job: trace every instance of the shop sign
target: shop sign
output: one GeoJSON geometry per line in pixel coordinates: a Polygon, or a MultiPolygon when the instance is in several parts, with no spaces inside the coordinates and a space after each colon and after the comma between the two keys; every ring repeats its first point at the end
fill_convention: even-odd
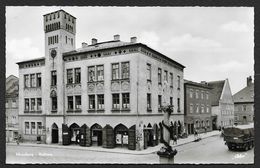
{"type": "Polygon", "coordinates": [[[121,134],[116,134],[116,144],[121,144],[122,142],[122,138],[121,140],[122,136],[121,134]]]}
{"type": "Polygon", "coordinates": [[[128,135],[123,135],[123,144],[128,144],[128,135]]]}
{"type": "Polygon", "coordinates": [[[92,141],[97,141],[97,136],[93,136],[92,139],[92,141]]]}

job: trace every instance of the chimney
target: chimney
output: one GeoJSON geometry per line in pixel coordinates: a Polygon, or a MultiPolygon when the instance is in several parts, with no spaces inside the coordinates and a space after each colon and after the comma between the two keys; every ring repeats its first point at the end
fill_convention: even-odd
{"type": "Polygon", "coordinates": [[[136,43],[137,42],[137,38],[135,37],[131,37],[130,39],[131,43],[136,43]]]}
{"type": "Polygon", "coordinates": [[[116,34],[118,35],[114,35],[114,41],[119,41],[120,39],[120,35],[116,34]]]}
{"type": "Polygon", "coordinates": [[[252,83],[252,77],[250,76],[248,77],[247,78],[247,86],[250,86],[252,83]]]}
{"type": "Polygon", "coordinates": [[[82,42],[82,48],[86,48],[88,45],[86,42],[82,42]]]}
{"type": "Polygon", "coordinates": [[[98,44],[97,43],[97,39],[93,38],[92,39],[92,45],[98,44]]]}

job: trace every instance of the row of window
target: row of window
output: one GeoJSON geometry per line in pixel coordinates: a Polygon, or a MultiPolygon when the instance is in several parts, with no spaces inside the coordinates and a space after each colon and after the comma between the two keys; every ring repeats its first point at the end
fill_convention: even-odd
{"type": "Polygon", "coordinates": [[[12,101],[10,100],[6,100],[5,105],[6,108],[17,108],[18,106],[17,107],[17,103],[16,99],[12,99],[12,101]],[[9,101],[11,101],[11,105],[10,107],[9,101]]]}
{"type": "Polygon", "coordinates": [[[60,22],[55,22],[57,23],[53,23],[45,26],[46,33],[47,32],[52,31],[60,29],[60,22]]]}
{"type": "Polygon", "coordinates": [[[66,44],[67,44],[69,40],[72,46],[73,44],[73,38],[69,38],[68,36],[65,36],[65,40],[66,44]]]}
{"type": "MultiPolygon", "coordinates": [[[[121,62],[123,63],[118,63],[112,64],[112,80],[115,80],[120,79],[120,72],[121,74],[121,79],[129,79],[130,75],[129,62],[121,62]],[[121,72],[120,69],[120,64],[121,66],[121,72]]],[[[99,81],[103,81],[104,79],[104,65],[98,65],[96,66],[89,66],[88,69],[88,81],[90,82],[99,81]]],[[[81,68],[75,68],[73,69],[67,69],[67,84],[71,84],[73,83],[78,84],[76,83],[81,83],[81,68]]]]}
{"type": "Polygon", "coordinates": [[[40,98],[30,98],[30,99],[28,98],[23,99],[25,100],[25,104],[24,109],[26,111],[30,111],[32,112],[37,111],[41,111],[42,109],[42,99],[40,98]]]}
{"type": "Polygon", "coordinates": [[[41,73],[38,73],[34,74],[28,74],[24,75],[24,84],[25,88],[32,87],[41,87],[41,73]]]}
{"type": "MultiPolygon", "coordinates": [[[[192,98],[195,97],[193,98],[199,99],[199,90],[197,90],[193,92],[193,88],[192,90],[191,88],[189,94],[191,99],[192,98]],[[195,92],[195,96],[194,94],[195,92]]],[[[206,93],[203,91],[201,91],[201,92],[200,96],[201,94],[200,98],[203,99],[204,99],[204,96],[207,101],[209,98],[209,92],[206,92],[206,93]]]]}
{"type": "MultiPolygon", "coordinates": [[[[152,71],[151,64],[148,64],[147,62],[147,80],[150,81],[151,81],[152,77],[152,71]]],[[[161,85],[162,83],[162,69],[160,68],[158,68],[158,84],[161,85]]],[[[168,71],[166,70],[164,70],[163,81],[169,82],[168,71]]],[[[170,72],[169,75],[170,73],[170,87],[173,87],[173,73],[170,72]]],[[[178,74],[177,79],[177,86],[179,90],[180,87],[180,77],[178,74]]]]}
{"type": "MultiPolygon", "coordinates": [[[[147,93],[147,107],[148,111],[150,111],[152,106],[152,102],[151,99],[152,101],[151,93],[147,93]]],[[[162,107],[162,95],[158,95],[158,106],[159,112],[162,107]]],[[[177,98],[177,111],[180,112],[180,98],[177,98]]],[[[170,105],[173,105],[173,97],[170,97],[170,105]]]]}
{"type": "Polygon", "coordinates": [[[48,38],[48,45],[59,43],[59,40],[58,35],[53,36],[49,37],[48,38]]]}
{"type": "Polygon", "coordinates": [[[230,121],[221,121],[221,125],[222,127],[226,126],[233,125],[234,122],[233,119],[228,120],[230,121]]]}
{"type": "Polygon", "coordinates": [[[209,120],[203,121],[204,120],[200,121],[196,120],[195,123],[195,128],[199,129],[198,128],[210,127],[210,121],[209,120]]]}
{"type": "Polygon", "coordinates": [[[243,112],[250,111],[254,111],[254,106],[252,105],[237,105],[235,107],[237,112],[238,111],[245,111],[243,112]]]}
{"type": "Polygon", "coordinates": [[[25,132],[23,132],[27,135],[31,135],[29,134],[36,135],[42,135],[42,122],[25,122],[25,132]]]}
{"type": "Polygon", "coordinates": [[[60,16],[60,12],[58,11],[59,12],[52,13],[48,15],[45,16],[46,23],[48,20],[56,19],[56,17],[59,18],[60,16]]]}
{"type": "Polygon", "coordinates": [[[66,24],[66,30],[74,32],[73,31],[73,26],[72,26],[68,24],[66,24]]]}
{"type": "Polygon", "coordinates": [[[223,110],[221,111],[222,115],[233,115],[234,112],[231,110],[223,110]]]}
{"type": "Polygon", "coordinates": [[[190,113],[194,113],[194,112],[198,113],[202,112],[200,113],[205,113],[205,109],[207,114],[208,113],[210,112],[210,108],[209,105],[205,106],[202,104],[199,106],[199,104],[196,104],[196,106],[192,104],[190,104],[190,113]]]}

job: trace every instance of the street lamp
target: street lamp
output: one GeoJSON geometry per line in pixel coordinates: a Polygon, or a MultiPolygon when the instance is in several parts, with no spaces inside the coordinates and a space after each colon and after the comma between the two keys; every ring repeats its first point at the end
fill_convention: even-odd
{"type": "Polygon", "coordinates": [[[167,164],[172,163],[174,163],[174,157],[177,153],[177,150],[175,149],[173,150],[169,143],[170,143],[170,135],[172,132],[170,131],[169,120],[170,116],[173,111],[173,105],[169,105],[167,102],[168,97],[169,99],[169,89],[168,82],[166,81],[164,81],[163,90],[163,101],[162,110],[164,113],[164,119],[160,125],[160,127],[163,132],[163,137],[161,137],[161,141],[164,145],[157,153],[157,154],[159,157],[160,164],[161,163],[167,164]]]}

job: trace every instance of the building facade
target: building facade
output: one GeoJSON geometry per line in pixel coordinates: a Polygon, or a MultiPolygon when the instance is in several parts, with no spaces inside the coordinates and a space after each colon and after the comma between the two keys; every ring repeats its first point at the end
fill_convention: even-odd
{"type": "Polygon", "coordinates": [[[61,143],[65,145],[72,143],[78,143],[83,146],[98,145],[105,147],[126,146],[130,149],[143,149],[149,146],[153,146],[157,144],[161,135],[159,124],[163,119],[163,114],[160,108],[163,103],[174,105],[174,111],[170,121],[184,124],[184,117],[183,72],[184,66],[147,46],[141,43],[137,43],[137,39],[133,36],[128,43],[121,41],[119,35],[115,35],[113,40],[104,42],[98,42],[98,40],[93,38],[91,44],[83,43],[81,48],[76,49],[75,45],[76,31],[76,18],[62,10],[54,12],[44,15],[45,47],[45,57],[21,62],[18,63],[19,67],[20,86],[19,97],[19,120],[21,125],[20,130],[24,139],[31,140],[36,140],[37,136],[48,143],[61,143]],[[163,94],[163,89],[167,90],[167,94],[163,94]]]}
{"type": "Polygon", "coordinates": [[[211,95],[210,91],[211,88],[205,83],[198,83],[190,81],[185,80],[184,83],[184,115],[185,113],[184,120],[185,126],[187,134],[194,134],[195,129],[199,132],[211,131],[212,129],[212,124],[211,115],[212,117],[211,108],[211,95]]]}
{"type": "Polygon", "coordinates": [[[6,142],[12,142],[18,135],[19,122],[18,121],[18,101],[19,79],[13,75],[10,75],[6,80],[6,84],[5,103],[5,107],[6,125],[6,142]]]}
{"type": "Polygon", "coordinates": [[[252,78],[250,75],[247,79],[247,83],[246,87],[245,87],[233,95],[234,100],[235,112],[235,123],[238,124],[245,124],[254,122],[254,83],[252,82],[252,78]]]}
{"type": "Polygon", "coordinates": [[[211,90],[211,95],[212,117],[212,125],[213,129],[218,129],[222,127],[228,126],[232,126],[234,123],[234,102],[230,87],[228,80],[229,79],[224,79],[226,80],[209,82],[208,81],[209,87],[213,88],[211,90]]]}

